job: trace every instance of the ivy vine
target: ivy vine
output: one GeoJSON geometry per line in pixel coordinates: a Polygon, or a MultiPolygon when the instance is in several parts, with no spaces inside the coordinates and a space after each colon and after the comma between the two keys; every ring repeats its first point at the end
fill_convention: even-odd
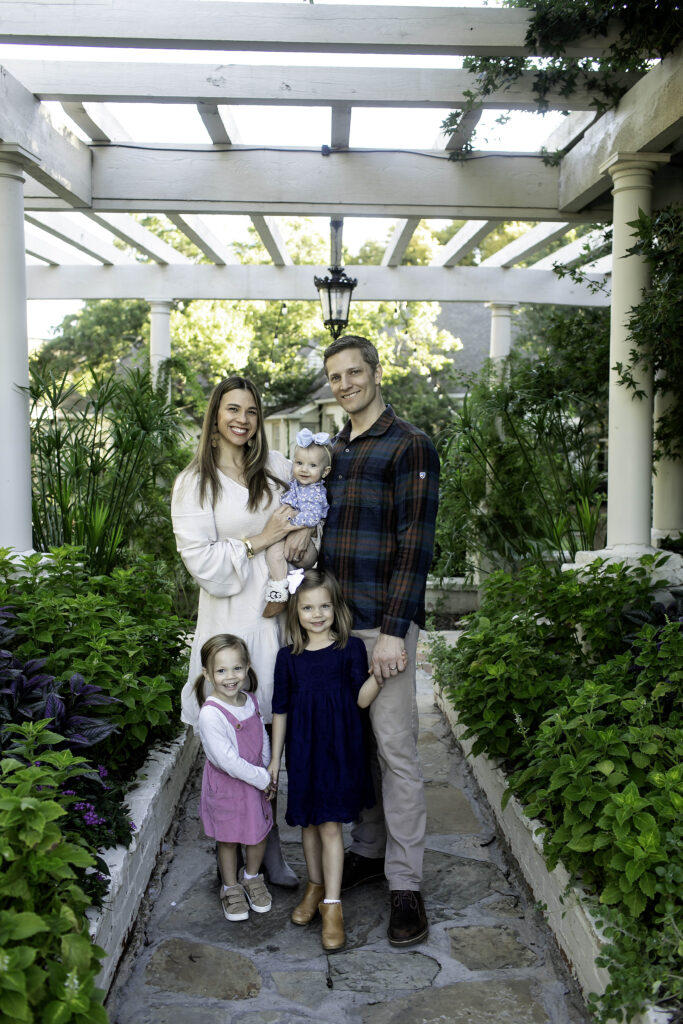
{"type": "MultiPolygon", "coordinates": [[[[682,4],[674,0],[523,0],[504,0],[506,6],[527,8],[532,13],[524,43],[534,57],[468,57],[463,66],[472,73],[476,84],[466,95],[466,107],[448,114],[441,127],[446,134],[455,134],[465,113],[481,106],[485,97],[496,91],[508,88],[526,72],[533,75],[533,91],[539,111],[548,110],[550,93],[556,93],[568,97],[581,88],[592,94],[591,104],[599,114],[615,106],[632,83],[633,77],[645,74],[656,60],[672,52],[683,40],[682,4]],[[579,58],[566,56],[569,45],[584,37],[606,38],[615,29],[617,34],[602,56],[579,58]]],[[[471,137],[458,152],[452,154],[454,159],[462,158],[474,149],[471,137]]],[[[557,154],[545,154],[549,163],[558,158],[557,154]]]]}
{"type": "Polygon", "coordinates": [[[633,391],[636,396],[642,395],[636,380],[642,374],[641,367],[653,373],[653,392],[667,399],[655,422],[654,435],[654,455],[657,460],[663,457],[678,458],[683,457],[683,305],[680,298],[683,288],[683,205],[673,204],[649,216],[640,210],[638,219],[628,225],[636,229],[637,241],[627,252],[639,255],[647,261],[651,272],[651,284],[636,306],[632,307],[628,324],[630,338],[633,343],[627,364],[616,363],[616,368],[622,384],[633,391]]]}

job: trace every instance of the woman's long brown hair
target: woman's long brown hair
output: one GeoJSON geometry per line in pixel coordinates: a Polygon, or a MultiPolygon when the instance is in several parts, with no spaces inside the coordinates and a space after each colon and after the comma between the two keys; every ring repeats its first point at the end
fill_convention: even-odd
{"type": "Polygon", "coordinates": [[[269,450],[265,430],[261,399],[257,386],[249,379],[236,374],[220,381],[212,391],[205,414],[197,452],[187,468],[197,472],[199,477],[199,498],[202,505],[209,496],[213,508],[221,495],[221,486],[212,445],[212,436],[216,430],[217,414],[220,403],[225,394],[236,389],[249,391],[254,401],[258,414],[258,425],[256,434],[244,451],[244,474],[249,494],[248,508],[251,512],[259,509],[265,496],[270,500],[272,483],[286,490],[286,483],[275,476],[267,467],[269,450]]]}

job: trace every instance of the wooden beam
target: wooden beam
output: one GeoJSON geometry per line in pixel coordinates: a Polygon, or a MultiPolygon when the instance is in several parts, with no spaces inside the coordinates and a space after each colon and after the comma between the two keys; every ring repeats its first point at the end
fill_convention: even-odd
{"type": "Polygon", "coordinates": [[[382,258],[381,265],[390,267],[399,266],[408,245],[412,237],[420,222],[421,217],[411,217],[411,218],[399,220],[396,225],[382,258]]]}
{"type": "MultiPolygon", "coordinates": [[[[144,298],[148,300],[198,299],[292,301],[298,300],[318,302],[312,277],[325,275],[327,267],[305,265],[284,267],[237,265],[226,267],[198,264],[183,267],[139,265],[102,268],[93,267],[27,267],[28,295],[30,299],[60,299],[144,298]]],[[[441,301],[531,303],[601,306],[609,305],[609,295],[593,294],[587,286],[560,279],[551,271],[537,271],[532,269],[396,267],[354,265],[346,269],[359,281],[352,301],[441,301]]]]}
{"type": "Polygon", "coordinates": [[[2,67],[0,67],[0,141],[20,146],[31,154],[35,161],[27,164],[26,171],[59,199],[75,206],[88,206],[91,200],[91,155],[87,146],[70,132],[56,129],[38,100],[2,67]]]}
{"type": "Polygon", "coordinates": [[[226,105],[219,106],[216,102],[200,101],[197,105],[197,110],[211,140],[215,144],[237,144],[239,140],[239,133],[232,114],[226,105]]]}
{"type": "Polygon", "coordinates": [[[604,244],[604,233],[600,230],[595,230],[584,235],[534,263],[530,269],[539,270],[552,270],[553,266],[558,265],[564,266],[576,261],[585,263],[590,257],[590,253],[604,244]]]}
{"type": "Polygon", "coordinates": [[[536,225],[527,232],[481,262],[480,266],[487,267],[491,266],[510,267],[524,259],[528,258],[549,243],[560,238],[569,230],[570,226],[566,221],[559,224],[548,223],[536,225]]]}
{"type": "Polygon", "coordinates": [[[96,223],[110,231],[113,235],[136,249],[141,253],[160,265],[175,264],[188,264],[192,262],[187,257],[136,221],[132,216],[124,213],[103,214],[85,210],[86,215],[96,223]]]}
{"type": "Polygon", "coordinates": [[[67,260],[76,264],[88,265],[88,260],[84,259],[79,252],[72,248],[70,252],[53,244],[48,235],[42,230],[36,231],[28,222],[25,226],[25,246],[27,254],[43,260],[51,266],[62,266],[67,260]]]}
{"type": "Polygon", "coordinates": [[[62,106],[67,116],[71,118],[93,142],[129,141],[131,137],[107,107],[104,103],[63,102],[62,106]]]}
{"type": "Polygon", "coordinates": [[[352,108],[350,105],[336,103],[332,105],[331,118],[331,146],[334,148],[348,148],[350,139],[350,135],[352,108]]]}
{"type": "MultiPolygon", "coordinates": [[[[408,107],[453,109],[466,107],[469,92],[474,88],[475,80],[470,72],[462,69],[356,68],[236,65],[59,61],[9,61],[5,64],[12,74],[40,99],[64,102],[139,102],[283,105],[334,105],[408,107]]],[[[493,109],[537,110],[537,98],[533,91],[533,74],[526,73],[507,88],[496,90],[482,100],[483,107],[493,109]]],[[[594,93],[580,89],[570,97],[549,93],[550,109],[588,110],[594,93]]]]}
{"type": "Polygon", "coordinates": [[[107,241],[81,227],[78,223],[74,222],[72,214],[45,213],[40,215],[26,214],[25,218],[27,222],[54,236],[107,266],[111,266],[135,262],[131,254],[116,248],[107,241]]]}
{"type": "Polygon", "coordinates": [[[473,136],[483,112],[482,108],[464,111],[456,130],[449,134],[441,133],[437,140],[439,147],[451,152],[455,152],[463,150],[473,136]]]}
{"type": "MultiPolygon", "coordinates": [[[[28,5],[24,0],[3,0],[0,42],[66,45],[261,51],[403,53],[499,56],[523,56],[529,52],[524,42],[530,15],[525,9],[453,8],[422,6],[363,6],[361,15],[355,6],[225,2],[197,3],[192,0],[165,0],[164,4],[141,3],[137,0],[79,0],[46,0],[28,5]]],[[[601,54],[613,40],[609,37],[581,39],[566,50],[569,56],[591,56],[601,54]]]]}
{"type": "MultiPolygon", "coordinates": [[[[611,215],[611,206],[563,219],[557,209],[558,168],[545,166],[539,157],[527,154],[476,153],[464,162],[455,162],[432,151],[400,153],[368,150],[332,151],[328,157],[317,150],[282,149],[265,154],[256,147],[234,147],[224,151],[213,147],[181,146],[122,147],[110,145],[95,149],[93,208],[101,211],[226,213],[299,216],[360,216],[556,220],[597,220],[611,215]]],[[[31,195],[27,191],[26,205],[31,207],[31,195]]]]}
{"type": "Polygon", "coordinates": [[[485,237],[497,226],[497,222],[486,220],[471,220],[460,229],[456,233],[443,248],[442,252],[438,253],[434,262],[434,266],[453,267],[485,237]]]}
{"type": "Polygon", "coordinates": [[[259,235],[275,266],[292,266],[292,260],[288,252],[278,224],[275,218],[252,214],[251,219],[254,227],[259,235]]]}
{"type": "Polygon", "coordinates": [[[602,174],[599,169],[614,152],[661,152],[683,135],[683,46],[676,53],[664,59],[624,95],[615,110],[609,111],[592,127],[587,129],[582,139],[562,160],[559,187],[559,205],[562,211],[576,212],[611,188],[611,179],[608,174],[602,174]]]}
{"type": "Polygon", "coordinates": [[[216,235],[203,218],[191,215],[182,215],[174,213],[167,213],[168,217],[177,228],[214,263],[220,266],[225,266],[235,262],[235,258],[230,250],[216,235]]]}

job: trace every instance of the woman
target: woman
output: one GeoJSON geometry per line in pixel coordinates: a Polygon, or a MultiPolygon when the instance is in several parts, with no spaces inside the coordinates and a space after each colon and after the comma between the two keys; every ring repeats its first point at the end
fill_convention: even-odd
{"type": "MultiPolygon", "coordinates": [[[[245,640],[259,683],[259,702],[265,722],[270,723],[274,662],[284,641],[280,616],[265,618],[267,569],[265,549],[285,538],[287,560],[304,565],[312,564],[317,556],[310,530],[297,528],[290,521],[291,509],[279,503],[291,474],[291,462],[278,452],[269,453],[264,427],[260,396],[254,384],[246,378],[234,375],[219,382],[210,396],[197,452],[187,468],[177,477],[172,493],[172,517],[178,552],[200,589],[198,619],[192,647],[188,679],[181,696],[181,719],[196,728],[199,708],[191,687],[201,671],[200,648],[213,635],[229,632],[245,640]]],[[[277,827],[270,832],[264,863],[273,884],[296,886],[297,877],[281,857],[277,827]]]]}

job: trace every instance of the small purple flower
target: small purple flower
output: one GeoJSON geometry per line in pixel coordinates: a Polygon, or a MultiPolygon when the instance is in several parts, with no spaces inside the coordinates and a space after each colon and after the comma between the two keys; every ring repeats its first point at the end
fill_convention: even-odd
{"type": "Polygon", "coordinates": [[[104,765],[98,765],[98,772],[101,779],[108,777],[108,771],[104,765]]]}
{"type": "Polygon", "coordinates": [[[73,790],[65,789],[61,791],[63,795],[76,795],[76,792],[73,790]]]}
{"type": "Polygon", "coordinates": [[[130,821],[129,823],[131,832],[135,832],[137,828],[137,827],[133,821],[130,821]]]}

